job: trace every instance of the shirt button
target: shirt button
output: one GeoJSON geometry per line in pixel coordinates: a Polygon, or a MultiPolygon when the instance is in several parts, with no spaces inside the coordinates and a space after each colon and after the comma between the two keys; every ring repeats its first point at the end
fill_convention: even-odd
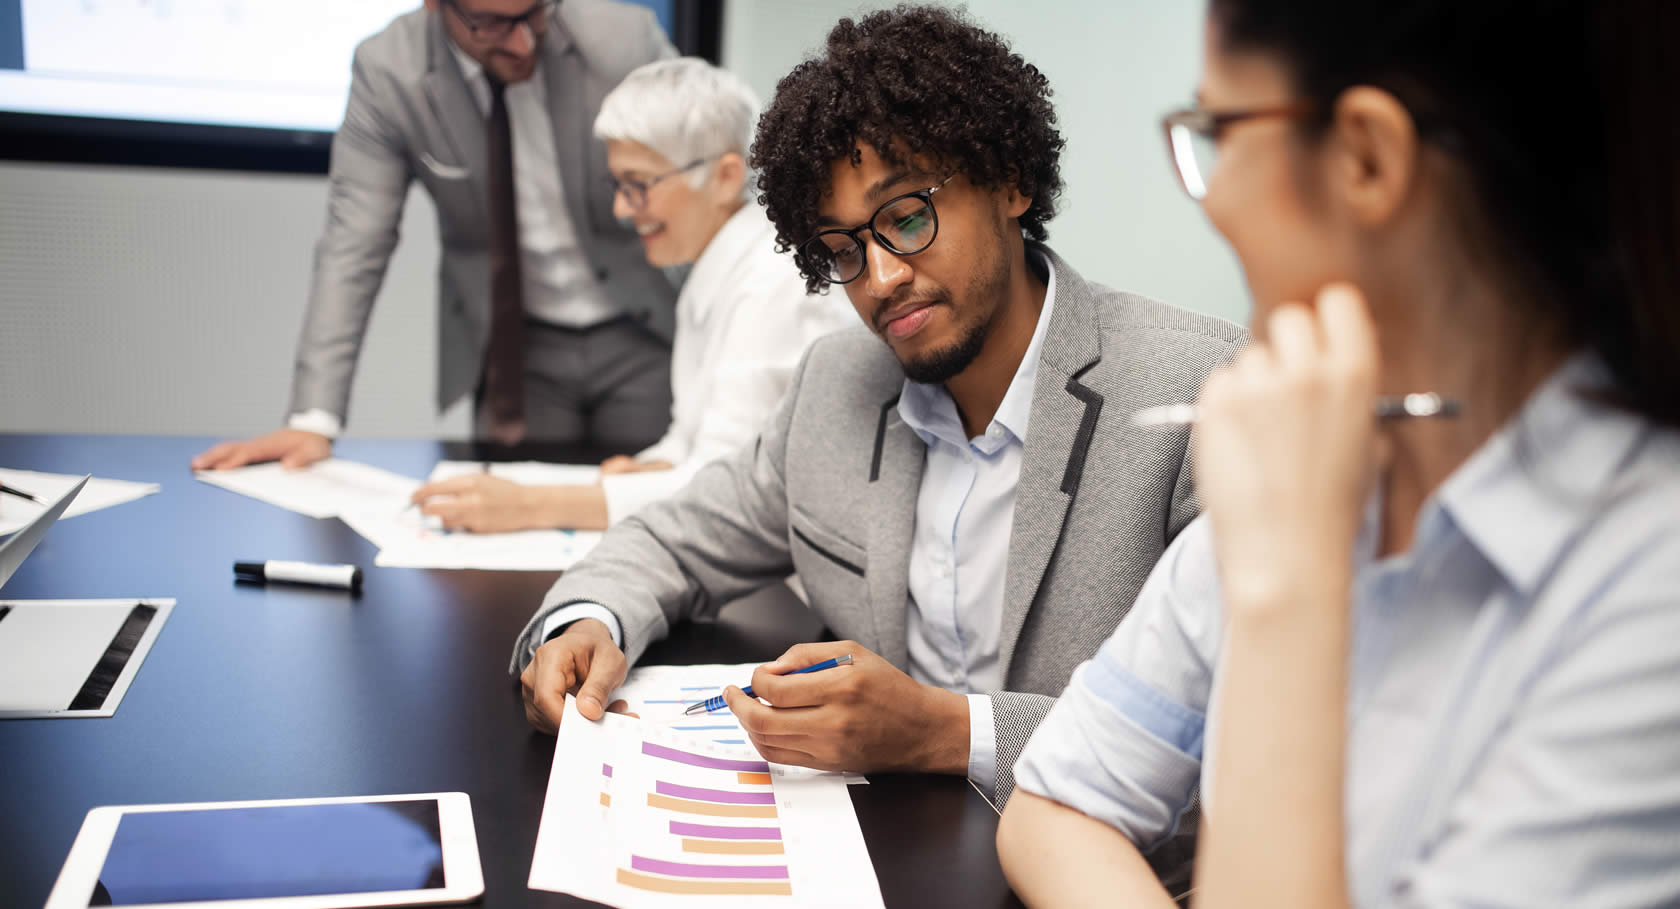
{"type": "Polygon", "coordinates": [[[993,424],[988,430],[987,433],[988,438],[997,439],[1002,438],[1003,432],[1001,427],[993,424]]]}

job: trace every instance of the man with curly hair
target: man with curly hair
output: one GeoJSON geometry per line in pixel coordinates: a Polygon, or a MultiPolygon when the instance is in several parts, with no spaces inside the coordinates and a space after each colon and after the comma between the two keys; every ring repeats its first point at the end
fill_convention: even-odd
{"type": "Polygon", "coordinates": [[[1061,188],[1061,147],[1046,78],[999,39],[945,8],[903,7],[837,24],[822,51],[782,80],[753,145],[763,202],[811,289],[839,284],[868,329],[840,332],[816,342],[757,443],[705,470],[678,496],[628,519],[557,583],[517,644],[510,671],[521,674],[529,716],[539,728],[555,728],[571,690],[584,717],[599,717],[630,664],[675,621],[713,614],[725,603],[798,570],[812,607],[840,642],[798,645],[752,674],[757,700],[729,688],[728,704],[766,759],[820,768],[965,773],[1001,804],[1013,789],[1012,763],[1077,666],[1115,629],[1162,550],[1196,514],[1185,430],[1135,428],[1127,417],[1142,407],[1193,400],[1206,374],[1231,356],[1244,338],[1234,325],[1089,283],[1042,243],[1061,188]],[[849,653],[853,662],[830,671],[790,676],[795,669],[849,653]]]}

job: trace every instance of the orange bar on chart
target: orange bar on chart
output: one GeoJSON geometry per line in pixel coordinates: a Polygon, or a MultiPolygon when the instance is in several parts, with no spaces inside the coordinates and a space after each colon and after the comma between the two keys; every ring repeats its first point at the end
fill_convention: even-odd
{"type": "Polygon", "coordinates": [[[682,849],[686,852],[717,854],[786,854],[782,842],[714,840],[684,838],[682,849]]]}
{"type": "Polygon", "coordinates": [[[639,889],[667,893],[701,895],[792,895],[791,883],[784,881],[742,881],[700,880],[681,878],[670,878],[643,874],[620,868],[617,872],[617,881],[621,884],[639,889]]]}
{"type": "Polygon", "coordinates": [[[605,807],[610,807],[611,803],[611,796],[605,792],[600,793],[600,804],[605,807]]]}
{"type": "Polygon", "coordinates": [[[650,793],[647,797],[647,804],[652,807],[700,815],[734,817],[769,818],[777,817],[776,805],[724,804],[691,800],[650,793]]]}
{"type": "Polygon", "coordinates": [[[748,772],[737,772],[737,782],[741,784],[766,785],[771,785],[772,782],[770,774],[766,773],[748,772]]]}

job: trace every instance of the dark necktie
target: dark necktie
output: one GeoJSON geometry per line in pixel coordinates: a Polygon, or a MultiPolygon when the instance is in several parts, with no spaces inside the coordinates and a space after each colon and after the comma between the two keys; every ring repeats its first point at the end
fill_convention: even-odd
{"type": "Polygon", "coordinates": [[[523,371],[525,348],[523,336],[524,310],[510,120],[504,97],[505,84],[487,75],[492,99],[487,140],[488,155],[490,286],[491,323],[483,374],[482,406],[487,409],[489,433],[494,440],[509,445],[518,443],[525,435],[523,371]]]}

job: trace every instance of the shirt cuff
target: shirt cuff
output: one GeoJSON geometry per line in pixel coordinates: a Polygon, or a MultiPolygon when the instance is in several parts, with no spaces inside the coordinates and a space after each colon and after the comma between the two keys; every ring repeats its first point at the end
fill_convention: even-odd
{"type": "Polygon", "coordinates": [[[607,625],[615,645],[623,650],[623,636],[621,626],[615,615],[601,604],[590,602],[577,602],[557,609],[543,624],[538,646],[547,641],[564,626],[583,619],[595,618],[607,625]]]}
{"type": "Polygon", "coordinates": [[[969,707],[970,731],[970,748],[968,764],[968,778],[988,796],[995,790],[996,778],[996,742],[992,697],[980,694],[968,694],[967,698],[969,707]]]}
{"type": "Polygon", "coordinates": [[[338,416],[318,408],[292,414],[288,419],[287,425],[290,429],[317,433],[331,439],[335,439],[342,433],[342,421],[338,416]]]}
{"type": "Polygon", "coordinates": [[[686,475],[678,469],[602,475],[600,482],[607,513],[609,525],[616,524],[648,504],[665,499],[686,483],[686,475]]]}

